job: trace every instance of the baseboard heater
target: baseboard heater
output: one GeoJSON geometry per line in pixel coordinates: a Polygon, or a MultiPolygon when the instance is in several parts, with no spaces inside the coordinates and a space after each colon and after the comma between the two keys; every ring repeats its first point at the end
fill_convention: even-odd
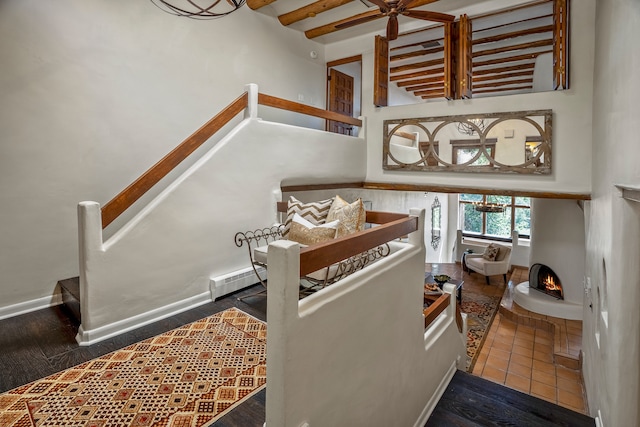
{"type": "MultiPolygon", "coordinates": [[[[213,278],[210,278],[210,288],[213,301],[225,295],[258,283],[259,281],[252,267],[249,267],[213,278]]],[[[257,267],[258,274],[262,280],[266,280],[267,272],[265,268],[261,267],[257,267]]]]}

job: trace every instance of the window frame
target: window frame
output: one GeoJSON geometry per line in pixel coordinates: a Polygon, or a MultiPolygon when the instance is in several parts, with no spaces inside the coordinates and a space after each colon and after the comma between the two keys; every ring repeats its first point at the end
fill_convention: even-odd
{"type": "MultiPolygon", "coordinates": [[[[512,242],[512,236],[504,237],[487,234],[487,212],[481,212],[482,216],[482,232],[478,233],[468,232],[464,230],[464,220],[462,215],[459,215],[460,227],[463,237],[483,239],[506,242],[512,242]]],[[[487,196],[507,197],[511,197],[511,202],[504,209],[511,209],[511,230],[515,230],[516,213],[516,209],[529,209],[530,213],[531,205],[531,201],[529,197],[529,205],[516,204],[516,198],[521,196],[490,195],[482,194],[482,202],[487,202],[487,196]]],[[[464,212],[463,204],[472,204],[475,202],[460,200],[461,193],[459,195],[459,212],[464,212]]],[[[519,233],[517,237],[524,239],[531,239],[530,234],[525,234],[519,233]]],[[[481,194],[467,193],[462,194],[479,195],[481,194]]]]}

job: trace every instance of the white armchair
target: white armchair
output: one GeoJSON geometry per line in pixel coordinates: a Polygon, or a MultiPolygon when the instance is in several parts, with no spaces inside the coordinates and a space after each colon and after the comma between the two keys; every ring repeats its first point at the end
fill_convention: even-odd
{"type": "Polygon", "coordinates": [[[486,277],[486,283],[490,285],[490,276],[502,274],[506,285],[507,281],[507,274],[510,269],[511,248],[506,246],[492,244],[499,249],[494,261],[491,261],[483,258],[483,254],[467,254],[464,259],[466,267],[470,271],[468,272],[474,271],[483,275],[486,277]]]}

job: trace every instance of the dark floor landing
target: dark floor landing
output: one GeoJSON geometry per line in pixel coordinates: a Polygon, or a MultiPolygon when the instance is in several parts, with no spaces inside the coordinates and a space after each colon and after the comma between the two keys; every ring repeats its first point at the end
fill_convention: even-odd
{"type": "Polygon", "coordinates": [[[526,394],[514,390],[462,371],[457,371],[427,423],[426,427],[450,426],[467,427],[490,426],[545,427],[549,426],[595,427],[595,420],[587,416],[526,394]]]}

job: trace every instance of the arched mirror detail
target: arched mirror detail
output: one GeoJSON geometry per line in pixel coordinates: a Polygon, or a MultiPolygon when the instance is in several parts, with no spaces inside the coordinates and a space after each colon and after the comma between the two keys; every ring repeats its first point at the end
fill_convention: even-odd
{"type": "Polygon", "coordinates": [[[552,134],[552,110],[546,110],[419,118],[384,120],[383,161],[383,169],[415,171],[544,174],[551,174],[552,134]]]}

